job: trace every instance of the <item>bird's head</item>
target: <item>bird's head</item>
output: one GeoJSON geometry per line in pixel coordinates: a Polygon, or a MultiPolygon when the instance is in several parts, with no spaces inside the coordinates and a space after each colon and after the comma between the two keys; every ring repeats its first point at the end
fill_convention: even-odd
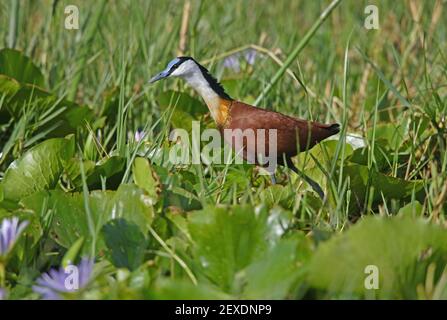
{"type": "Polygon", "coordinates": [[[149,80],[150,84],[165,78],[172,77],[180,77],[184,79],[194,88],[200,91],[200,89],[207,88],[211,89],[216,94],[222,98],[228,100],[232,100],[230,96],[225,91],[221,84],[210,74],[208,70],[191,57],[185,56],[178,57],[169,62],[167,66],[164,70],[153,77],[149,80]]]}
{"type": "Polygon", "coordinates": [[[148,83],[153,83],[162,79],[169,77],[183,77],[187,76],[196,71],[199,70],[199,66],[192,57],[182,56],[183,57],[178,57],[169,62],[166,68],[162,71],[150,79],[148,83]]]}

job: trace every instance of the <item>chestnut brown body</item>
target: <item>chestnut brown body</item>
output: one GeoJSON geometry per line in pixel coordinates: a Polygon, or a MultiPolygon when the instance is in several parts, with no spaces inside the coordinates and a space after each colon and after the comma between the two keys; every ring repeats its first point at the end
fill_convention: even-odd
{"type": "MultiPolygon", "coordinates": [[[[240,129],[241,131],[253,129],[255,136],[245,135],[241,142],[244,148],[242,154],[245,160],[254,152],[246,146],[255,145],[259,142],[265,145],[264,149],[268,154],[273,146],[269,140],[269,131],[273,129],[276,130],[276,151],[278,164],[284,164],[285,159],[290,167],[290,158],[298,154],[299,152],[309,150],[319,142],[339,132],[339,124],[325,124],[303,120],[292,117],[276,112],[259,108],[234,100],[224,104],[228,107],[226,114],[225,122],[218,124],[223,135],[225,129],[236,130],[240,129]],[[264,133],[257,129],[265,129],[264,133]],[[257,140],[262,139],[262,142],[257,140]],[[255,139],[255,141],[250,140],[255,139]]],[[[234,148],[236,144],[237,137],[233,136],[231,143],[234,148]]]]}

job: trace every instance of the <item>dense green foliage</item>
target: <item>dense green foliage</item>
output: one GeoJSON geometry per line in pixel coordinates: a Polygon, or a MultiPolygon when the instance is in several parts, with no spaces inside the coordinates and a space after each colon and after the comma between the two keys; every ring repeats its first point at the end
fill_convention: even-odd
{"type": "Polygon", "coordinates": [[[89,257],[95,260],[92,280],[75,293],[64,293],[65,298],[120,299],[144,298],[151,299],[295,299],[350,298],[447,299],[447,117],[447,9],[444,1],[377,1],[381,26],[376,31],[364,28],[366,1],[345,0],[332,13],[260,105],[296,117],[343,124],[341,134],[294,158],[296,164],[322,185],[328,197],[323,202],[304,181],[286,169],[278,169],[276,186],[251,165],[174,165],[167,160],[173,143],[167,139],[172,128],[190,129],[192,120],[200,120],[202,129],[215,126],[200,98],[180,80],[170,80],[148,87],[147,80],[180,53],[195,57],[211,70],[233,97],[252,104],[329,2],[325,1],[190,1],[190,8],[184,1],[23,1],[16,12],[10,0],[0,2],[0,179],[0,220],[14,216],[30,223],[6,259],[0,258],[0,288],[9,299],[33,299],[41,297],[31,288],[42,273],[89,257]],[[80,30],[64,29],[64,7],[73,3],[79,6],[80,30]],[[225,67],[225,58],[248,49],[258,52],[252,65],[240,54],[238,70],[225,67]],[[379,289],[367,289],[365,267],[372,265],[379,269],[379,289]],[[352,135],[363,137],[363,147],[350,142],[352,135]],[[143,139],[134,138],[138,131],[145,133],[143,139]],[[182,19],[189,21],[183,33],[182,19]]]}

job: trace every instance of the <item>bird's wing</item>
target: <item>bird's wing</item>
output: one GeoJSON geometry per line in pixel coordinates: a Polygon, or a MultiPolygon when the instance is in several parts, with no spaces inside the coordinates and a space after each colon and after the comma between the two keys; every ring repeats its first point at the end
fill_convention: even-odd
{"type": "Polygon", "coordinates": [[[237,104],[232,106],[230,113],[230,120],[227,129],[240,129],[244,131],[248,129],[256,130],[261,129],[265,129],[265,135],[266,143],[269,144],[270,130],[276,130],[276,147],[278,155],[283,154],[292,155],[296,154],[297,144],[297,129],[296,122],[293,118],[274,112],[258,108],[238,102],[237,104]]]}
{"type": "Polygon", "coordinates": [[[267,110],[249,105],[238,101],[234,101],[230,111],[230,118],[232,123],[237,123],[240,128],[251,128],[255,129],[260,128],[267,129],[288,130],[295,131],[295,127],[300,124],[293,118],[274,111],[267,110]]]}
{"type": "Polygon", "coordinates": [[[276,129],[278,140],[278,152],[282,152],[290,154],[297,150],[297,145],[299,145],[301,150],[309,149],[319,142],[339,132],[339,124],[326,124],[295,118],[276,112],[255,107],[238,101],[234,101],[230,111],[230,119],[228,128],[235,129],[276,129]]]}

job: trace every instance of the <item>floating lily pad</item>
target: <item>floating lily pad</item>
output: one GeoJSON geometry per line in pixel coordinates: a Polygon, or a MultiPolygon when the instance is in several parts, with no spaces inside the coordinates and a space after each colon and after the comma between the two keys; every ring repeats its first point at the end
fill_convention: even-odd
{"type": "Polygon", "coordinates": [[[385,175],[376,171],[373,169],[370,170],[365,166],[354,164],[349,164],[344,167],[343,170],[345,177],[349,177],[350,181],[350,186],[356,203],[361,206],[366,196],[367,188],[368,185],[374,188],[373,201],[378,201],[383,199],[382,197],[389,199],[404,199],[410,197],[413,193],[416,194],[423,189],[424,183],[422,180],[406,180],[385,175]]]}
{"type": "Polygon", "coordinates": [[[266,210],[256,213],[254,209],[248,206],[237,206],[235,207],[207,207],[200,211],[191,213],[188,218],[188,228],[195,245],[194,250],[195,259],[199,262],[206,275],[211,279],[225,291],[228,292],[232,289],[235,274],[239,271],[248,266],[255,258],[260,256],[267,246],[265,239],[266,219],[266,210]]]}
{"type": "Polygon", "coordinates": [[[11,163],[5,174],[1,184],[3,192],[3,198],[7,200],[18,201],[23,197],[27,196],[42,190],[51,190],[55,187],[64,169],[65,164],[74,154],[75,147],[74,136],[64,138],[59,138],[49,139],[41,143],[27,151],[17,160],[11,163]]]}
{"type": "Polygon", "coordinates": [[[88,199],[88,204],[85,203],[85,199],[83,193],[73,193],[69,194],[58,190],[37,193],[20,201],[24,207],[32,210],[38,214],[45,214],[47,210],[51,210],[53,215],[53,223],[51,229],[50,236],[63,247],[70,248],[80,237],[84,237],[85,241],[83,248],[84,252],[90,253],[93,239],[97,239],[96,248],[97,251],[104,247],[104,242],[102,237],[100,237],[100,231],[104,224],[113,219],[125,219],[130,223],[135,223],[142,234],[147,234],[154,215],[150,199],[146,196],[142,190],[133,185],[121,185],[117,191],[94,191],[89,194],[88,199]],[[87,204],[91,217],[91,221],[86,210],[87,204]],[[95,236],[91,233],[94,232],[95,236]]]}
{"type": "Polygon", "coordinates": [[[24,83],[32,84],[37,86],[44,87],[44,78],[42,73],[38,67],[34,64],[30,58],[26,56],[21,52],[17,50],[5,48],[0,51],[0,73],[10,77],[14,78],[18,81],[24,83]]]}
{"type": "Polygon", "coordinates": [[[103,226],[102,231],[107,249],[107,253],[116,267],[121,268],[126,268],[133,270],[140,266],[143,261],[144,255],[147,245],[147,240],[137,225],[131,223],[124,219],[114,219],[111,220],[103,226]]]}
{"type": "Polygon", "coordinates": [[[443,268],[446,262],[445,258],[447,254],[447,233],[442,229],[436,226],[428,224],[422,220],[393,218],[387,219],[375,217],[371,217],[363,220],[341,235],[333,237],[326,242],[320,244],[309,265],[309,281],[313,287],[326,290],[331,293],[342,294],[348,294],[352,297],[366,297],[372,295],[381,298],[413,299],[417,297],[415,288],[418,284],[425,281],[425,269],[429,263],[438,263],[443,268]],[[370,291],[364,284],[371,272],[366,266],[372,266],[378,273],[378,288],[370,291]]]}

